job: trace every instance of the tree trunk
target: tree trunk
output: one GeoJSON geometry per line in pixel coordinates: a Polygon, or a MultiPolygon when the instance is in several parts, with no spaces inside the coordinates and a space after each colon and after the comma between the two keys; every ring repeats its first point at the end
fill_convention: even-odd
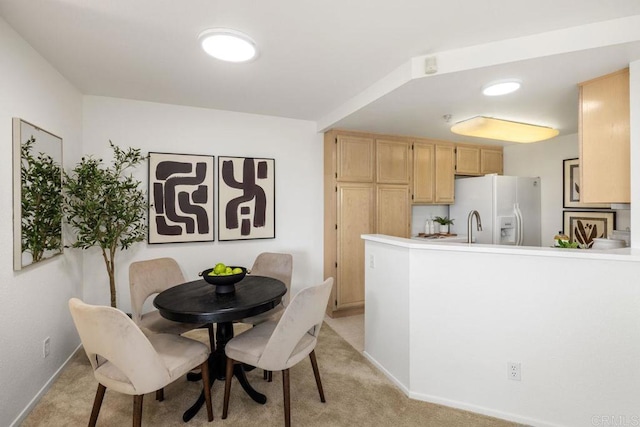
{"type": "Polygon", "coordinates": [[[104,259],[109,278],[110,295],[110,299],[111,307],[117,308],[117,304],[115,280],[115,262],[114,264],[115,251],[112,249],[110,249],[109,254],[111,256],[108,256],[104,248],[102,248],[103,259],[104,259]]]}

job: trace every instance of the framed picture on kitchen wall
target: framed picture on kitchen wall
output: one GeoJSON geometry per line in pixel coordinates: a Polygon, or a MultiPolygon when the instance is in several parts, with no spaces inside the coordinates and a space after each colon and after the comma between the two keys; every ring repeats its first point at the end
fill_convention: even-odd
{"type": "Polygon", "coordinates": [[[218,235],[219,241],[275,238],[275,159],[240,157],[225,157],[219,156],[218,161],[218,235]]]}
{"type": "Polygon", "coordinates": [[[569,241],[578,243],[579,247],[584,248],[591,248],[594,238],[606,238],[611,236],[615,228],[616,212],[564,211],[563,213],[564,233],[569,237],[569,241]]]}
{"type": "Polygon", "coordinates": [[[612,205],[608,204],[584,203],[580,201],[580,168],[579,159],[575,158],[563,160],[563,208],[570,208],[595,209],[610,209],[612,205]]]}
{"type": "Polygon", "coordinates": [[[148,244],[161,243],[214,241],[214,156],[202,155],[159,153],[149,152],[149,227],[148,244]]]}

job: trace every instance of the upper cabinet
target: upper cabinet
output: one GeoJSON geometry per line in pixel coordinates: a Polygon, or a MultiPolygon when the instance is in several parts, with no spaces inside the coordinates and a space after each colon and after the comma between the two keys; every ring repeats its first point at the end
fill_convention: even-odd
{"type": "Polygon", "coordinates": [[[366,137],[346,135],[339,135],[336,137],[337,151],[337,156],[336,180],[340,182],[374,182],[374,143],[372,138],[366,137]]]}
{"type": "Polygon", "coordinates": [[[625,69],[620,71],[580,84],[579,118],[580,196],[581,202],[592,203],[630,203],[630,115],[629,70],[625,69]]]}
{"type": "Polygon", "coordinates": [[[408,185],[410,180],[410,168],[411,164],[410,149],[410,144],[407,140],[376,139],[376,180],[378,183],[393,184],[403,184],[408,185]]]}
{"type": "Polygon", "coordinates": [[[439,141],[425,140],[416,140],[413,145],[413,204],[449,204],[454,202],[454,179],[455,157],[455,149],[453,144],[439,141]]]}
{"type": "Polygon", "coordinates": [[[469,176],[477,176],[494,173],[503,174],[503,148],[499,146],[467,145],[461,144],[456,144],[455,174],[469,176]]]}

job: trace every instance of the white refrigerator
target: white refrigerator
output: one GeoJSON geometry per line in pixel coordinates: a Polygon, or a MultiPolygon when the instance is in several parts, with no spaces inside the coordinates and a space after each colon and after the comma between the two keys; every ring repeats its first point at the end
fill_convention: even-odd
{"type": "Polygon", "coordinates": [[[471,211],[477,210],[480,216],[482,225],[482,231],[477,231],[475,217],[472,223],[474,243],[509,245],[534,246],[541,246],[541,214],[540,177],[525,177],[490,175],[479,177],[455,179],[455,204],[451,205],[449,217],[454,220],[450,233],[455,233],[459,236],[467,236],[468,215],[471,211]]]}

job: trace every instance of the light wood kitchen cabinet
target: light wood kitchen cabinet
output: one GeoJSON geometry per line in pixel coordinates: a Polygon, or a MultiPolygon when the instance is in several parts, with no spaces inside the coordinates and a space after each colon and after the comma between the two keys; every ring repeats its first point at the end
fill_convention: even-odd
{"type": "Polygon", "coordinates": [[[410,144],[408,140],[376,139],[376,182],[380,183],[397,184],[409,184],[411,159],[410,152],[410,144]]]}
{"type": "Polygon", "coordinates": [[[473,176],[479,176],[492,173],[503,174],[503,148],[499,146],[470,145],[456,144],[456,169],[455,173],[458,175],[473,176]]]}
{"type": "Polygon", "coordinates": [[[336,180],[342,182],[374,182],[374,149],[373,138],[349,135],[336,135],[337,153],[337,171],[336,180]]]}
{"type": "Polygon", "coordinates": [[[400,237],[409,237],[411,228],[411,204],[408,185],[377,184],[376,189],[376,233],[400,237]]]}
{"type": "Polygon", "coordinates": [[[374,232],[374,208],[375,202],[373,185],[364,183],[340,183],[337,187],[337,252],[336,256],[337,262],[335,279],[336,283],[333,310],[342,310],[352,308],[361,308],[364,304],[364,244],[361,238],[361,234],[370,234],[374,232]]]}
{"type": "Polygon", "coordinates": [[[454,203],[454,185],[455,163],[455,154],[453,145],[436,144],[435,149],[435,197],[434,202],[440,204],[449,204],[454,203]]]}
{"type": "Polygon", "coordinates": [[[440,141],[424,140],[416,140],[413,145],[413,189],[412,202],[415,204],[446,204],[453,203],[454,199],[454,177],[455,157],[454,146],[440,141]]]}
{"type": "Polygon", "coordinates": [[[629,69],[624,69],[580,84],[579,122],[580,194],[581,203],[630,203],[630,118],[629,69]]]}
{"type": "Polygon", "coordinates": [[[495,173],[501,175],[503,174],[503,147],[495,148],[486,148],[484,147],[480,149],[480,161],[481,169],[480,171],[481,175],[490,174],[495,173]]]}
{"type": "Polygon", "coordinates": [[[456,174],[463,175],[479,175],[481,169],[480,162],[481,164],[480,147],[474,146],[456,145],[456,174]]]}

